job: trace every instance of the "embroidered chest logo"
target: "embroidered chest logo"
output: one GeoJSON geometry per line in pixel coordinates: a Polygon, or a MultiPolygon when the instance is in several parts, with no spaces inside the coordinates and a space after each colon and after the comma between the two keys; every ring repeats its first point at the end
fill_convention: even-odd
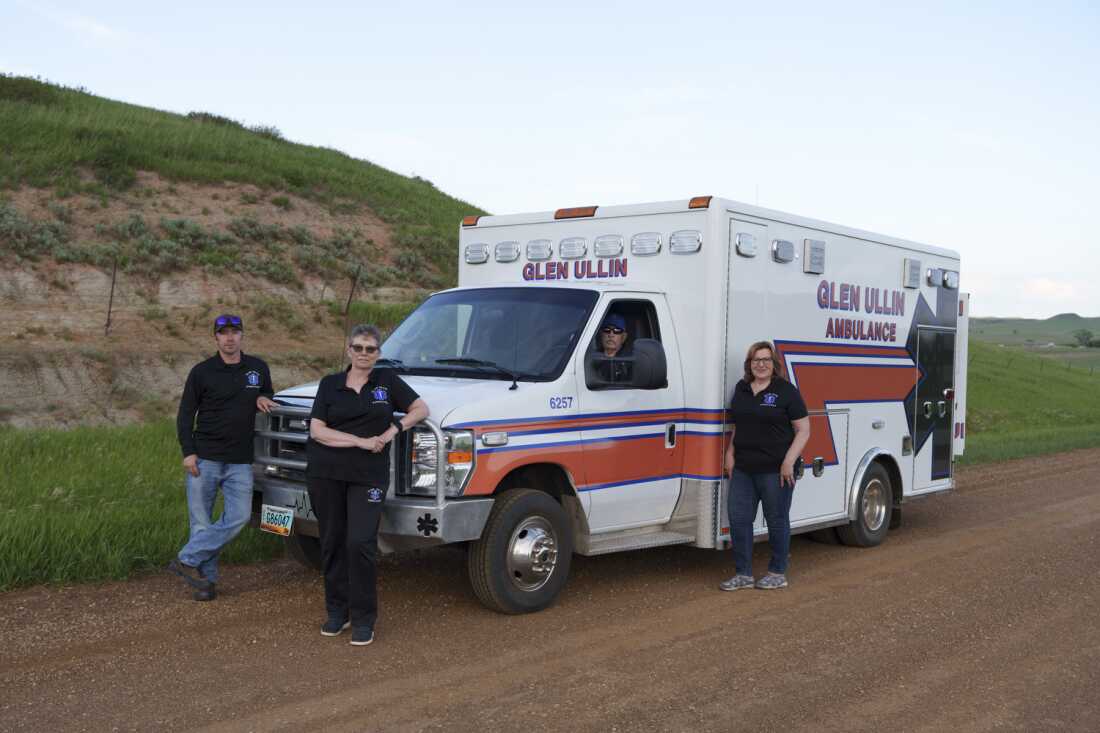
{"type": "Polygon", "coordinates": [[[246,386],[250,388],[259,388],[261,381],[261,377],[259,371],[251,370],[245,373],[246,386]]]}
{"type": "Polygon", "coordinates": [[[380,386],[372,389],[372,397],[375,402],[388,402],[388,391],[386,387],[380,386]]]}
{"type": "Polygon", "coordinates": [[[776,406],[778,395],[774,393],[767,393],[763,396],[762,405],[772,407],[776,406]]]}
{"type": "Polygon", "coordinates": [[[369,488],[367,494],[367,498],[368,502],[373,503],[377,503],[382,502],[384,496],[383,491],[379,488],[369,488]]]}

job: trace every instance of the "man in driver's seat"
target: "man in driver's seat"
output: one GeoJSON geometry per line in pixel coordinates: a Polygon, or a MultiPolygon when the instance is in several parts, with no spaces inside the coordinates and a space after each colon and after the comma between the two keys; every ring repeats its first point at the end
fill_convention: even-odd
{"type": "Polygon", "coordinates": [[[632,363],[628,361],[620,361],[619,359],[632,356],[632,352],[628,344],[629,336],[626,330],[626,322],[622,315],[612,312],[605,317],[599,332],[600,353],[609,360],[597,362],[597,369],[600,377],[606,381],[616,383],[626,382],[630,380],[632,371],[632,363]]]}

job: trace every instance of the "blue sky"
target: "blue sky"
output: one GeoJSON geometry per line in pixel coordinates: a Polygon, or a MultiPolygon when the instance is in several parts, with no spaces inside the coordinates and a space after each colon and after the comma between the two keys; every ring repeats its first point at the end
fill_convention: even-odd
{"type": "Polygon", "coordinates": [[[974,315],[1044,317],[1067,311],[1100,316],[1100,250],[1094,234],[1100,191],[1100,4],[932,3],[886,5],[882,3],[722,3],[557,3],[538,8],[494,3],[264,3],[36,2],[8,0],[0,5],[0,72],[35,75],[123,101],[179,112],[201,110],[278,128],[291,140],[337,148],[405,174],[421,175],[449,193],[498,214],[574,205],[631,203],[716,195],[955,249],[962,253],[962,289],[972,291],[974,315]]]}

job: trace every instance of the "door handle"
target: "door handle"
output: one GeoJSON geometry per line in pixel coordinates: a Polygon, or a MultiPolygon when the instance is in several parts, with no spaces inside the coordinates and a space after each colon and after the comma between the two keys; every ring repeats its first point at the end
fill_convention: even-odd
{"type": "Polygon", "coordinates": [[[676,444],[676,423],[670,423],[666,425],[665,438],[665,448],[674,448],[676,444]]]}
{"type": "Polygon", "coordinates": [[[825,465],[823,457],[815,457],[812,464],[812,472],[814,477],[819,477],[823,474],[825,465]]]}
{"type": "Polygon", "coordinates": [[[924,417],[928,419],[932,418],[933,411],[933,407],[932,402],[928,401],[923,403],[923,409],[924,417]]]}
{"type": "Polygon", "coordinates": [[[947,411],[946,402],[944,401],[940,401],[937,403],[938,407],[938,413],[941,418],[946,416],[947,411]]]}

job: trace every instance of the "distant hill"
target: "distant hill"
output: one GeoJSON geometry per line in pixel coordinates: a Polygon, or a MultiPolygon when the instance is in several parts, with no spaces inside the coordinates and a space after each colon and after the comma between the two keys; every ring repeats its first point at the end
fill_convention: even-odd
{"type": "Polygon", "coordinates": [[[1036,346],[1052,343],[1059,345],[1072,345],[1077,343],[1073,333],[1082,329],[1091,331],[1096,338],[1100,338],[1100,317],[1083,317],[1074,313],[1064,313],[1045,319],[1003,318],[971,318],[969,327],[970,337],[976,340],[1007,345],[1036,346]]]}

